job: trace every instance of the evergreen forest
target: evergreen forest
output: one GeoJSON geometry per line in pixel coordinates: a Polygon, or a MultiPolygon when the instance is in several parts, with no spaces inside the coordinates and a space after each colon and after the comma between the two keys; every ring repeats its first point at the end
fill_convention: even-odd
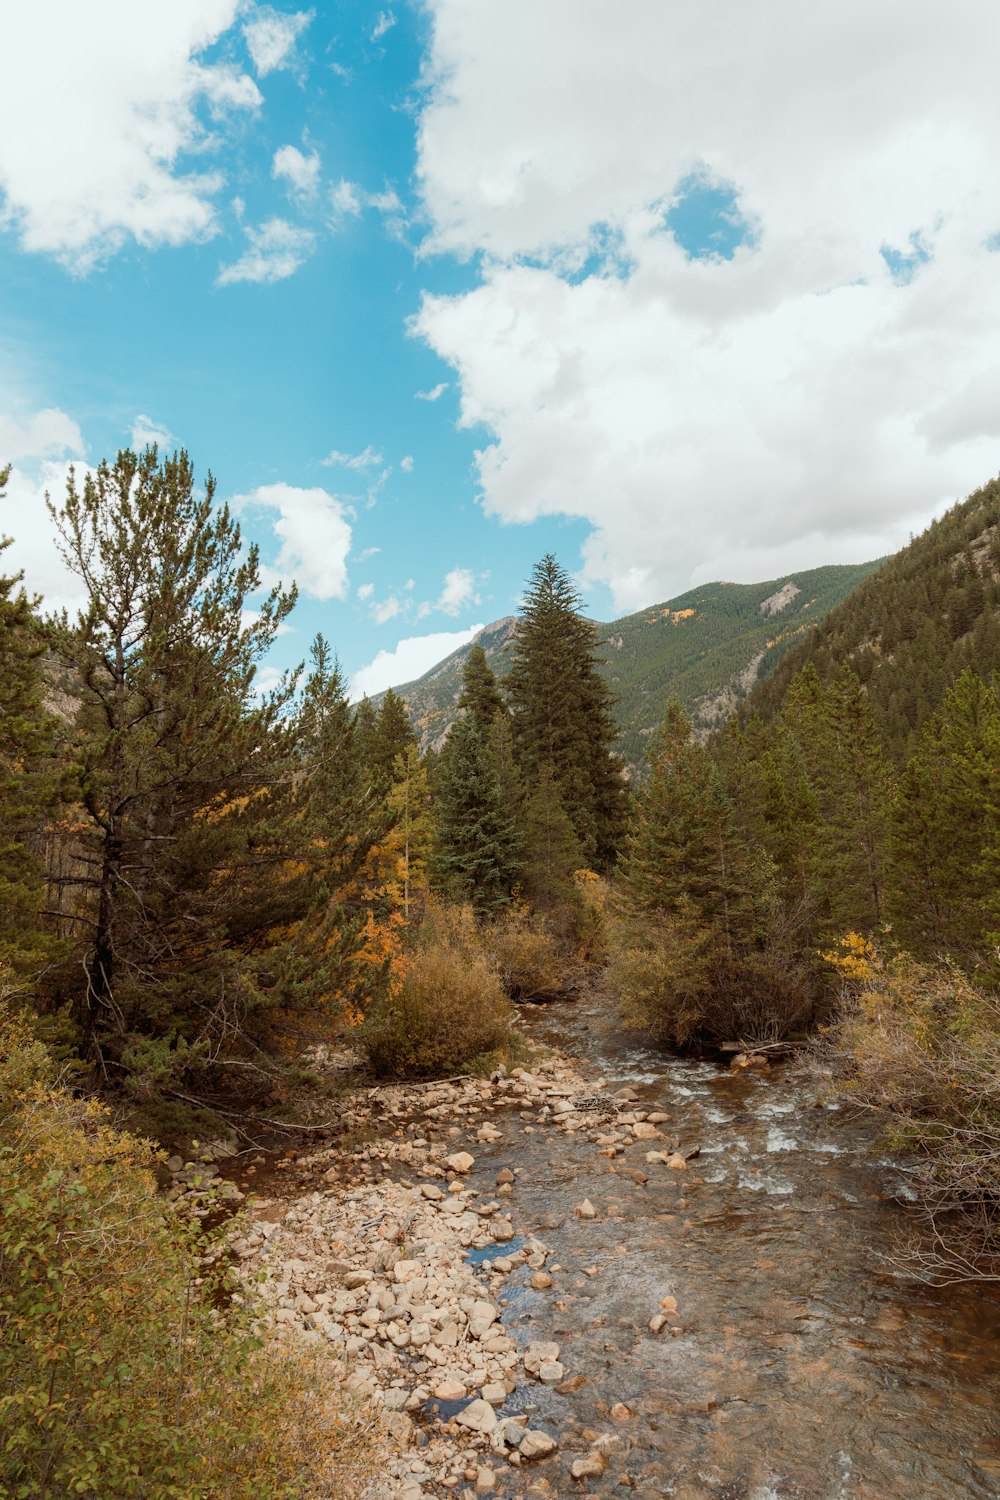
{"type": "Polygon", "coordinates": [[[508,669],[498,678],[481,643],[466,652],[456,718],[440,747],[422,749],[399,693],[351,704],[334,645],[318,635],[304,664],[261,693],[259,668],[297,601],[293,582],[260,595],[261,558],[186,452],[124,451],[49,500],[53,532],[86,597],[78,618],[45,616],[13,572],[0,578],[0,1195],[18,1210],[0,1219],[0,1493],[12,1495],[344,1495],[368,1462],[366,1418],[301,1355],[271,1358],[248,1299],[232,1297],[225,1256],[211,1257],[212,1216],[188,1224],[162,1209],[162,1153],[228,1134],[242,1151],[271,1140],[321,1088],[313,1064],[318,1048],[357,1047],[373,1082],[481,1077],[519,1063],[514,1005],[595,988],[615,1022],[684,1055],[774,1059],[806,1047],[822,1060],[828,1087],[868,1110],[915,1164],[918,1210],[935,1229],[932,1275],[996,1276],[1000,1248],[1000,479],[954,508],[783,646],[770,675],[707,737],[676,694],[659,703],[641,774],[625,775],[639,741],[623,746],[608,645],[554,555],[535,565],[507,641],[508,669]],[[158,1290],[134,1316],[134,1287],[151,1280],[158,1290]],[[192,1349],[199,1375],[177,1374],[178,1349],[192,1349]]]}

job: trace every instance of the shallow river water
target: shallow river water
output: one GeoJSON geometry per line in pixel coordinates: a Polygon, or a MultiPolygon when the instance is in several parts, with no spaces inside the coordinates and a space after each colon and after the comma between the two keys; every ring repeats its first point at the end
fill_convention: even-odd
{"type": "Polygon", "coordinates": [[[637,1142],[613,1162],[597,1156],[592,1142],[559,1132],[508,1132],[506,1144],[477,1149],[476,1175],[508,1163],[522,1167],[514,1200],[514,1225],[539,1232],[561,1267],[551,1291],[532,1292],[523,1278],[509,1282],[504,1318],[518,1340],[555,1339],[569,1375],[587,1375],[586,1383],[565,1396],[534,1384],[519,1389],[506,1411],[535,1408],[532,1421],[559,1436],[564,1466],[601,1431],[621,1434],[603,1477],[554,1487],[549,1493],[666,1496],[681,1500],[996,1500],[1000,1495],[1000,1296],[996,1288],[930,1290],[896,1278],[884,1258],[906,1220],[906,1174],[872,1150],[870,1125],[817,1100],[817,1083],[793,1064],[735,1076],[718,1065],[675,1059],[622,1036],[595,999],[528,1010],[528,1032],[578,1059],[611,1090],[632,1087],[644,1107],[670,1113],[663,1132],[702,1152],[683,1173],[644,1164],[649,1141],[637,1142]],[[647,1323],[668,1295],[678,1301],[673,1327],[653,1336],[647,1323]],[[574,1208],[587,1196],[599,1213],[590,1223],[574,1217],[574,1208]],[[633,1410],[631,1419],[615,1425],[608,1412],[619,1401],[633,1410]],[[631,1167],[649,1172],[645,1186],[625,1175],[631,1167]]]}

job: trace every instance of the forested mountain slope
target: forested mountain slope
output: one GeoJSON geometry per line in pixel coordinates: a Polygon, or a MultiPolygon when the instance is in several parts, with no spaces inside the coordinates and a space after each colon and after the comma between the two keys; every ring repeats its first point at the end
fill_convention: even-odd
{"type": "MultiPolygon", "coordinates": [[[[719,725],[801,637],[880,565],[876,562],[808,570],[757,584],[710,582],[668,601],[600,626],[606,680],[618,700],[614,712],[622,732],[622,750],[629,764],[642,762],[646,738],[660,720],[667,697],[677,694],[702,734],[719,725]]],[[[423,748],[440,745],[456,715],[464,665],[470,646],[463,646],[416,681],[398,687],[423,748]]],[[[485,627],[477,638],[498,678],[506,675],[515,617],[506,617],[485,627]]]]}
{"type": "Polygon", "coordinates": [[[823,682],[831,680],[846,662],[864,683],[888,752],[900,762],[910,753],[915,737],[966,666],[987,681],[1000,670],[1000,479],[993,480],[953,507],[910,544],[888,560],[826,616],[817,628],[785,655],[767,681],[760,682],[744,704],[742,715],[774,720],[794,675],[812,663],[823,682]]]}

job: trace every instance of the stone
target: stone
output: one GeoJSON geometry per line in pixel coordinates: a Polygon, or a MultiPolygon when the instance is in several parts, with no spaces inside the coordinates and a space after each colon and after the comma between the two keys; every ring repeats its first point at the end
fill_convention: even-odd
{"type": "Polygon", "coordinates": [[[651,1318],[648,1325],[650,1333],[659,1334],[663,1328],[667,1323],[667,1319],[664,1314],[658,1313],[651,1318]]]}
{"type": "Polygon", "coordinates": [[[668,1158],[667,1165],[670,1169],[677,1170],[686,1170],[686,1161],[684,1156],[680,1152],[675,1152],[668,1158]]]}
{"type": "Polygon", "coordinates": [[[397,1282],[405,1284],[423,1273],[424,1267],[420,1261],[403,1259],[396,1262],[392,1269],[394,1278],[397,1282]]]}
{"type": "Polygon", "coordinates": [[[507,1394],[506,1388],[498,1382],[490,1381],[483,1384],[480,1391],[481,1396],[493,1406],[501,1405],[506,1400],[507,1394]]]}
{"type": "Polygon", "coordinates": [[[518,1446],[518,1451],[525,1460],[536,1460],[544,1458],[555,1452],[558,1446],[556,1440],[542,1430],[530,1430],[525,1433],[518,1446]]]}
{"type": "Polygon", "coordinates": [[[537,1374],[541,1364],[546,1361],[554,1361],[558,1359],[559,1352],[559,1345],[551,1341],[537,1341],[530,1344],[523,1355],[525,1368],[532,1374],[537,1374]]]}
{"type": "Polygon", "coordinates": [[[481,1339],[496,1321],[498,1316],[498,1310],[493,1304],[484,1300],[475,1301],[469,1313],[469,1325],[472,1336],[481,1339]]]}
{"type": "Polygon", "coordinates": [[[556,1393],[562,1395],[566,1395],[574,1393],[587,1383],[587,1376],[579,1374],[566,1380],[560,1385],[556,1387],[556,1393]]]}
{"type": "Polygon", "coordinates": [[[610,1409],[609,1416],[611,1420],[617,1423],[621,1423],[630,1420],[633,1414],[630,1408],[622,1402],[616,1402],[610,1409]]]}
{"type": "Polygon", "coordinates": [[[678,1310],[677,1298],[672,1295],[669,1295],[660,1300],[659,1306],[665,1312],[669,1314],[676,1314],[678,1310]]]}
{"type": "Polygon", "coordinates": [[[571,1468],[571,1474],[574,1479],[598,1478],[602,1476],[607,1463],[599,1453],[591,1453],[573,1461],[571,1468]]]}
{"type": "Polygon", "coordinates": [[[535,1290],[546,1290],[552,1287],[552,1277],[545,1271],[540,1270],[534,1272],[530,1278],[530,1287],[535,1290]]]}
{"type": "Polygon", "coordinates": [[[450,1377],[445,1379],[433,1388],[432,1393],[435,1399],[451,1401],[464,1399],[468,1393],[466,1385],[457,1379],[450,1377]]]}
{"type": "Polygon", "coordinates": [[[497,1424],[496,1414],[490,1403],[479,1397],[458,1413],[455,1419],[458,1424],[476,1432],[487,1434],[493,1431],[497,1424]]]}
{"type": "Polygon", "coordinates": [[[633,1136],[637,1139],[648,1139],[661,1138],[662,1134],[657,1128],[655,1124],[652,1124],[647,1121],[641,1121],[632,1125],[631,1129],[633,1136]]]}
{"type": "Polygon", "coordinates": [[[578,1218],[585,1220],[592,1220],[596,1218],[597,1212],[589,1198],[585,1198],[576,1208],[575,1213],[578,1218]]]}
{"type": "Polygon", "coordinates": [[[495,1488],[496,1480],[493,1469],[483,1465],[477,1471],[474,1489],[476,1494],[482,1495],[490,1493],[495,1488]]]}
{"type": "Polygon", "coordinates": [[[544,1360],[539,1365],[537,1372],[539,1380],[548,1385],[558,1385],[565,1377],[565,1367],[557,1360],[544,1360]]]}
{"type": "Polygon", "coordinates": [[[364,1271],[358,1270],[349,1272],[344,1277],[344,1286],[349,1290],[360,1288],[372,1281],[374,1274],[370,1271],[364,1271]]]}
{"type": "Polygon", "coordinates": [[[462,1174],[466,1173],[472,1168],[475,1159],[467,1152],[462,1151],[454,1154],[446,1158],[446,1165],[451,1171],[462,1174]]]}

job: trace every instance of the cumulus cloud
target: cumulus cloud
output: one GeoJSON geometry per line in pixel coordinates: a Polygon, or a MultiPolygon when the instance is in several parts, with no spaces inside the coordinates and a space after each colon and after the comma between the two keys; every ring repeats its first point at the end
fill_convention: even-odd
{"type": "Polygon", "coordinates": [[[301,488],[280,482],[259,487],[247,494],[235,497],[231,504],[237,513],[248,511],[269,521],[273,533],[280,543],[276,556],[261,572],[267,587],[281,581],[287,586],[294,579],[303,593],[315,599],[345,598],[348,592],[347,561],[351,546],[352,532],[341,502],[321,487],[301,488]]]}
{"type": "Polygon", "coordinates": [[[341,467],[358,472],[363,472],[382,464],[383,457],[381,452],[368,445],[365,449],[356,454],[333,450],[320,462],[322,466],[334,467],[341,467]]]}
{"type": "Polygon", "coordinates": [[[341,179],[330,187],[330,202],[335,215],[340,216],[346,215],[357,217],[361,214],[363,205],[361,193],[357,185],[345,179],[341,179]]]}
{"type": "Polygon", "coordinates": [[[398,597],[390,596],[383,601],[374,604],[371,609],[372,616],[376,623],[380,625],[387,623],[398,616],[403,607],[398,597]]]}
{"type": "Polygon", "coordinates": [[[272,177],[286,183],[291,194],[298,198],[307,199],[315,197],[319,188],[321,164],[318,152],[314,150],[307,154],[292,145],[284,145],[273,154],[272,177]]]}
{"type": "Polygon", "coordinates": [[[76,422],[66,413],[53,407],[31,412],[19,411],[17,415],[0,412],[0,469],[11,465],[5,496],[0,502],[0,535],[12,538],[12,545],[3,553],[3,569],[7,574],[24,570],[26,591],[42,596],[45,609],[75,611],[84,601],[84,589],[59,556],[56,535],[45,501],[46,491],[57,505],[63,500],[69,467],[75,465],[79,483],[86,471],[84,439],[76,422]]]}
{"type": "Polygon", "coordinates": [[[368,582],[358,586],[356,592],[357,598],[364,602],[368,600],[374,592],[374,583],[368,582]]]}
{"type": "Polygon", "coordinates": [[[295,42],[314,17],[312,12],[282,12],[265,5],[254,8],[251,19],[244,24],[243,31],[248,50],[258,75],[262,77],[272,72],[292,66],[295,60],[295,42]]]}
{"type": "Polygon", "coordinates": [[[440,596],[435,602],[422,604],[418,611],[418,619],[434,612],[440,612],[457,616],[468,604],[480,602],[476,589],[476,579],[472,571],[463,567],[456,567],[446,575],[440,596]]]}
{"type": "Polygon", "coordinates": [[[263,284],[271,284],[289,277],[295,273],[314,251],[316,242],[315,235],[309,230],[280,218],[274,218],[257,227],[248,226],[245,232],[249,243],[248,248],[236,262],[221,269],[216,280],[216,285],[225,286],[245,282],[263,284]]]}
{"type": "Polygon", "coordinates": [[[174,440],[173,435],[167,427],[156,422],[145,414],[138,414],[134,420],[131,430],[131,444],[134,451],[138,452],[151,445],[155,445],[159,448],[167,449],[174,440]]]}
{"type": "Polygon", "coordinates": [[[0,53],[4,60],[3,87],[0,91],[0,222],[16,232],[23,250],[52,254],[75,272],[84,272],[131,239],[144,246],[177,245],[209,237],[216,229],[214,198],[224,179],[205,164],[228,113],[257,109],[262,99],[252,79],[225,61],[206,63],[200,57],[234,22],[237,0],[175,0],[171,5],[137,6],[125,0],[95,0],[90,4],[0,6],[0,53]]]}
{"type": "Polygon", "coordinates": [[[886,551],[943,504],[994,473],[1000,459],[1000,405],[993,398],[1000,353],[1000,257],[988,247],[1000,227],[1000,183],[990,165],[1000,114],[991,61],[1000,42],[1000,12],[987,0],[974,0],[948,16],[931,0],[887,0],[876,17],[862,0],[765,0],[764,6],[727,8],[662,6],[627,0],[611,16],[600,0],[542,0],[528,12],[495,0],[431,0],[433,34],[418,167],[433,249],[482,258],[479,285],[454,297],[426,296],[413,328],[458,374],[461,424],[488,434],[477,460],[484,509],[505,522],[564,514],[590,523],[584,576],[609,584],[620,608],[635,608],[705,575],[741,576],[886,551]],[[693,184],[714,188],[727,233],[693,247],[684,204],[693,184]]]}
{"type": "Polygon", "coordinates": [[[419,677],[443,658],[467,643],[484,627],[481,623],[463,631],[434,633],[401,639],[393,650],[380,650],[372,662],[358,670],[351,679],[350,690],[352,701],[358,701],[366,694],[371,696],[391,686],[397,686],[419,677]]]}

